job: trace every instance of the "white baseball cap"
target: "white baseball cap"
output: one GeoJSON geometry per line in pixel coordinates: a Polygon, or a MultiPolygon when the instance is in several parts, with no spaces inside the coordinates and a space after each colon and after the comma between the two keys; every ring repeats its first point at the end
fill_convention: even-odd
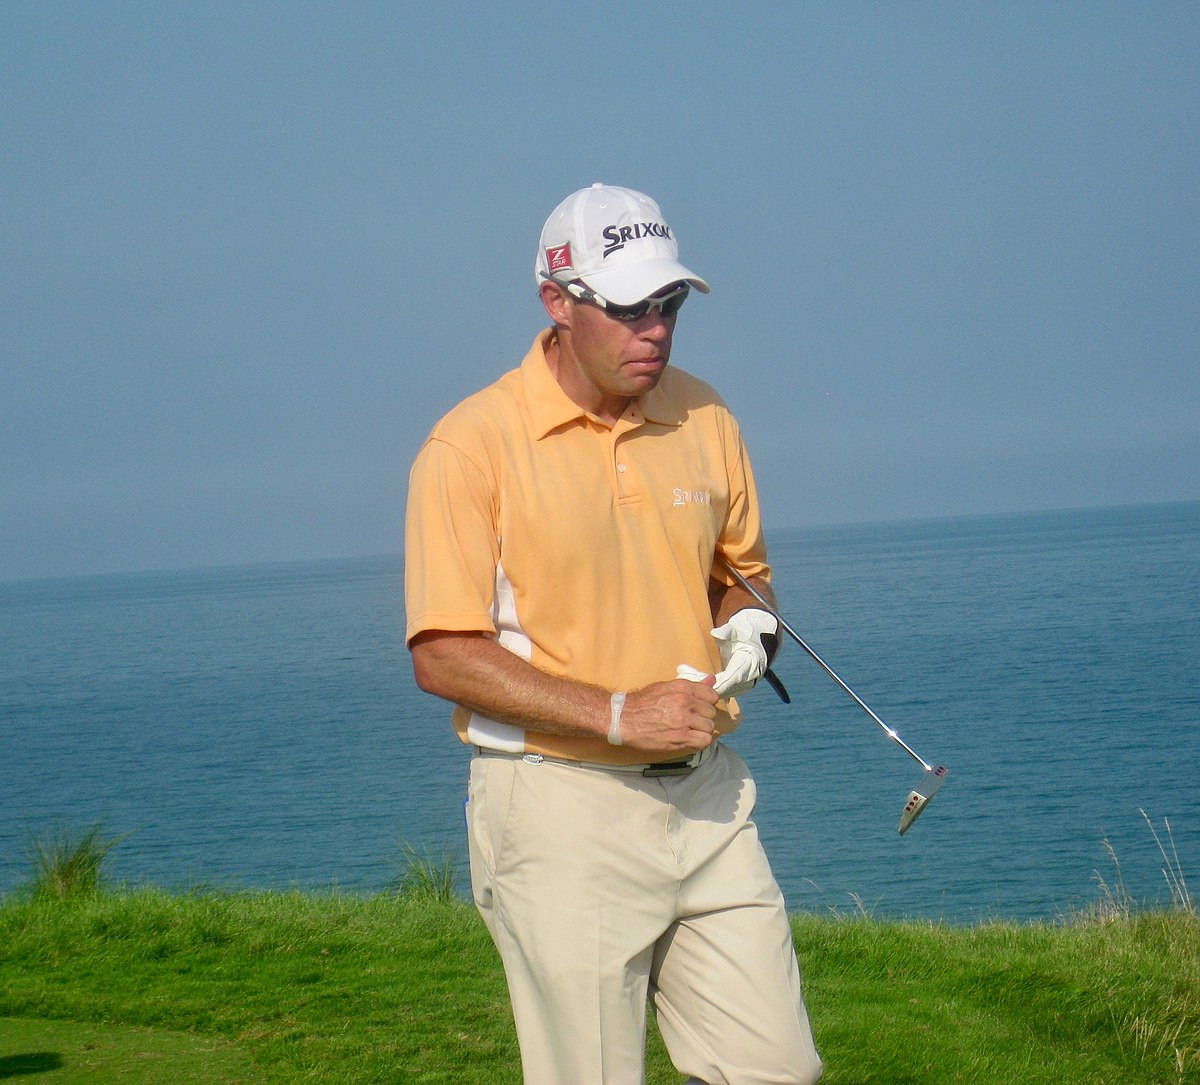
{"type": "Polygon", "coordinates": [[[535,266],[535,281],[539,284],[548,279],[564,282],[579,280],[604,299],[619,305],[632,305],[677,282],[685,281],[707,294],[709,285],[679,262],[677,242],[654,199],[632,189],[597,183],[568,195],[549,216],[543,228],[535,266]]]}

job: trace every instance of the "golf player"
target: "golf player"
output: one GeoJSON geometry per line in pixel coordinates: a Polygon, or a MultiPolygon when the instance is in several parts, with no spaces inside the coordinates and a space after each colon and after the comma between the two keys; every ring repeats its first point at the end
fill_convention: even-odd
{"type": "Polygon", "coordinates": [[[453,703],[454,730],[471,751],[467,815],[473,896],[504,962],[527,1085],[634,1085],[643,1081],[648,999],[674,1065],[695,1084],[810,1083],[821,1076],[785,908],[753,823],[755,784],[742,759],[722,739],[741,723],[739,697],[762,676],[777,645],[777,621],[726,572],[728,564],[772,599],[754,477],[737,422],[712,387],[668,364],[679,311],[690,291],[709,292],[706,282],[680,263],[675,233],[652,198],[630,189],[598,184],[571,194],[549,215],[537,249],[534,280],[551,326],[537,335],[520,365],[454,408],[434,426],[411,470],[406,527],[406,633],[418,686],[453,703]]]}

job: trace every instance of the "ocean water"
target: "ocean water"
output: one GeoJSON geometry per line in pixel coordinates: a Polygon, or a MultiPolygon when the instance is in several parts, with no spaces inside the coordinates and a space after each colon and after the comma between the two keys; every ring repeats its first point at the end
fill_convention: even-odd
{"type": "MultiPolygon", "coordinates": [[[[1170,889],[1150,824],[1200,896],[1200,503],[774,532],[770,540],[781,607],[792,625],[923,758],[951,768],[943,790],[905,837],[896,834],[901,806],[922,771],[795,644],[787,643],[776,665],[793,697],[786,707],[763,684],[748,697],[746,723],[730,740],[756,772],[759,829],[791,908],[971,923],[990,919],[1055,920],[1086,908],[1120,885],[1136,900],[1166,901],[1170,889]]],[[[452,736],[445,705],[415,689],[402,639],[401,559],[386,558],[0,583],[0,894],[29,880],[29,844],[60,825],[76,832],[99,821],[108,835],[124,835],[108,866],[117,881],[171,887],[384,889],[403,869],[405,846],[454,864],[466,886],[462,806],[468,754],[452,736]]]]}

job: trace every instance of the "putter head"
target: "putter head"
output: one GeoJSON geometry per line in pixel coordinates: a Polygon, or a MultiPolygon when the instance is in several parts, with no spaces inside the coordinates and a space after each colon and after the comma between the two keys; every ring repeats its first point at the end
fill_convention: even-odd
{"type": "Polygon", "coordinates": [[[941,764],[928,769],[908,796],[900,818],[898,832],[902,836],[922,812],[940,788],[949,770],[941,764]]]}

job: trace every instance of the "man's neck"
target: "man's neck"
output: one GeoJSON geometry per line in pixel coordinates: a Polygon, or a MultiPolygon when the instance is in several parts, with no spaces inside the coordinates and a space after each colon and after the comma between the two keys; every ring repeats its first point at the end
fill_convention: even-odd
{"type": "Polygon", "coordinates": [[[633,398],[606,395],[583,378],[568,338],[564,341],[557,328],[552,331],[543,349],[548,367],[565,394],[577,405],[595,416],[611,428],[623,415],[633,398]]]}

